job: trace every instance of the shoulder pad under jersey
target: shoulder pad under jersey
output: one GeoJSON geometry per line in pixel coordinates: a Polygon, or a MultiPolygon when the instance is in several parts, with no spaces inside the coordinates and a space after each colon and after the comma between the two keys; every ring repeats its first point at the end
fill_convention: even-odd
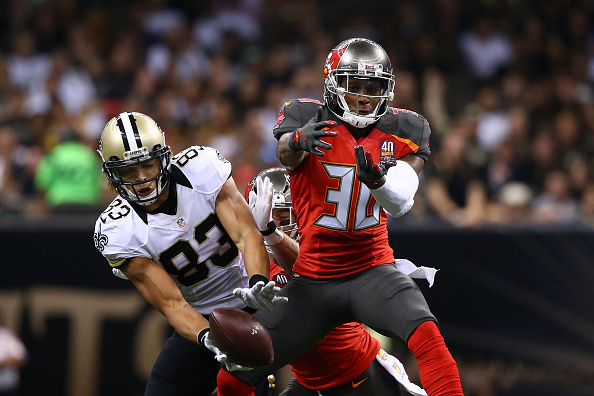
{"type": "Polygon", "coordinates": [[[176,154],[172,159],[172,164],[178,168],[187,179],[193,188],[204,194],[210,194],[218,191],[231,175],[232,171],[232,167],[229,161],[223,157],[219,151],[211,147],[201,146],[192,146],[176,154]]]}
{"type": "Polygon", "coordinates": [[[302,98],[300,99],[294,99],[283,104],[278,113],[276,122],[273,131],[274,137],[278,139],[285,133],[292,132],[301,127],[317,114],[317,109],[321,106],[323,110],[323,118],[328,119],[328,110],[322,101],[312,99],[302,98]]]}
{"type": "Polygon", "coordinates": [[[117,197],[99,217],[96,222],[93,236],[95,246],[98,250],[107,260],[112,266],[116,267],[120,265],[127,259],[131,257],[142,256],[150,258],[150,254],[142,249],[146,242],[146,225],[131,207],[129,203],[120,197],[117,197]]]}
{"type": "Polygon", "coordinates": [[[431,132],[428,122],[422,115],[410,110],[394,108],[389,107],[385,115],[381,117],[376,127],[379,131],[396,136],[400,138],[410,140],[420,148],[414,154],[426,161],[431,152],[429,145],[429,141],[431,132]]]}

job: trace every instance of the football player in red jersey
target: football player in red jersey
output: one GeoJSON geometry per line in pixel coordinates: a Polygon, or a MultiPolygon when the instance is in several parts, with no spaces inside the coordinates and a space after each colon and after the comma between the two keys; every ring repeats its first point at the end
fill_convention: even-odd
{"type": "Polygon", "coordinates": [[[256,316],[268,328],[275,350],[275,361],[270,367],[242,373],[221,371],[218,377],[218,394],[225,396],[244,394],[246,388],[237,379],[253,385],[268,372],[295,360],[337,326],[349,322],[361,322],[384,335],[403,340],[416,358],[423,387],[430,396],[463,395],[457,365],[446,346],[433,315],[416,283],[408,276],[397,269],[393,252],[388,242],[387,216],[400,217],[411,209],[419,183],[418,176],[430,153],[429,143],[430,129],[426,120],[417,113],[389,107],[395,83],[390,61],[384,49],[371,40],[356,38],[344,41],[329,54],[324,70],[324,103],[309,99],[294,100],[284,104],[273,132],[279,141],[276,152],[280,163],[287,168],[290,176],[293,206],[300,232],[299,255],[293,267],[294,275],[279,295],[289,296],[289,302],[269,312],[256,312],[256,316]]]}
{"type": "MultiPolygon", "coordinates": [[[[409,381],[403,366],[398,360],[381,349],[379,341],[371,336],[361,323],[352,322],[341,325],[328,333],[324,339],[308,352],[290,364],[294,377],[280,396],[317,396],[319,390],[325,395],[360,395],[367,392],[377,395],[401,395],[397,381],[412,393],[418,395],[427,395],[421,388],[409,381]],[[388,362],[396,367],[389,374],[379,362],[388,362]]],[[[292,207],[289,178],[284,168],[270,168],[259,173],[249,184],[246,190],[246,196],[253,215],[260,230],[276,236],[267,238],[267,250],[271,258],[270,271],[271,279],[280,287],[284,287],[293,274],[292,268],[299,251],[296,219],[292,207]],[[291,238],[286,238],[274,229],[279,229],[291,238]]]]}

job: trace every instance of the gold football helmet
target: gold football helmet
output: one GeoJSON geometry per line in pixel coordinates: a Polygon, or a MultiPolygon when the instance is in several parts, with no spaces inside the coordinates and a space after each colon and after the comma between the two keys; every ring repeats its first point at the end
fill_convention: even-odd
{"type": "Polygon", "coordinates": [[[103,129],[100,139],[98,152],[103,162],[102,169],[109,181],[121,196],[128,201],[141,205],[149,205],[155,202],[159,196],[163,194],[169,183],[171,150],[165,143],[164,133],[153,119],[141,113],[135,112],[123,112],[110,120],[103,129]],[[160,171],[158,175],[148,180],[133,182],[123,182],[121,175],[123,168],[153,159],[159,159],[160,171]],[[156,180],[156,189],[148,195],[140,196],[136,186],[156,180]]]}

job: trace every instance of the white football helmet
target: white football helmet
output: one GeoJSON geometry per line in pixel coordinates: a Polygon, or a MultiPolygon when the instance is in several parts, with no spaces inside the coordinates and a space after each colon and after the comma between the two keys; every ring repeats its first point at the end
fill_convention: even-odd
{"type": "Polygon", "coordinates": [[[171,150],[165,143],[164,133],[153,119],[141,113],[135,112],[123,112],[110,120],[103,129],[100,139],[98,152],[103,162],[102,167],[103,172],[121,197],[133,203],[141,205],[149,205],[155,202],[165,191],[169,183],[171,150]],[[123,181],[121,177],[121,170],[126,167],[155,159],[159,159],[160,171],[158,175],[149,180],[128,183],[123,181]],[[140,196],[136,188],[139,185],[156,180],[156,189],[147,196],[140,196]]]}
{"type": "Polygon", "coordinates": [[[325,103],[328,107],[337,117],[355,127],[362,128],[378,121],[380,117],[386,113],[388,104],[394,97],[395,80],[390,60],[384,49],[374,41],[362,38],[352,38],[342,42],[328,54],[324,68],[324,95],[325,103]],[[379,102],[373,112],[369,114],[360,114],[358,109],[350,110],[345,98],[346,94],[376,98],[380,98],[379,102]],[[361,80],[367,80],[376,86],[377,95],[367,95],[351,89],[351,83],[352,79],[361,80]],[[341,86],[345,81],[346,87],[341,86]]]}

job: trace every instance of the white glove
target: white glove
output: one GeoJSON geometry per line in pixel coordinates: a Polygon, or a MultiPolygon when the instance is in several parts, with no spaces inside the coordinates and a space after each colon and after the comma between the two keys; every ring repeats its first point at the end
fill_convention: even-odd
{"type": "Polygon", "coordinates": [[[410,381],[402,363],[395,357],[389,354],[382,349],[381,348],[376,356],[376,360],[410,393],[417,396],[428,396],[425,390],[410,381]]]}
{"type": "Polygon", "coordinates": [[[288,297],[277,296],[277,294],[282,289],[275,286],[275,281],[270,281],[265,285],[263,281],[258,281],[252,288],[237,288],[233,290],[233,294],[245,302],[249,307],[259,310],[269,311],[279,304],[288,302],[288,297]]]}
{"type": "Polygon", "coordinates": [[[408,259],[396,259],[395,263],[398,270],[404,273],[412,278],[419,279],[427,279],[430,288],[433,285],[435,276],[438,269],[427,267],[422,266],[418,267],[408,259]]]}
{"type": "Polygon", "coordinates": [[[266,178],[258,178],[256,182],[256,186],[257,193],[255,193],[253,188],[248,195],[248,204],[252,212],[252,214],[260,231],[264,231],[268,229],[268,225],[272,220],[272,208],[273,186],[269,178],[265,177],[266,178]]]}
{"type": "Polygon", "coordinates": [[[247,371],[252,369],[252,368],[239,365],[230,361],[225,353],[222,352],[219,348],[215,346],[211,335],[209,330],[203,338],[202,343],[206,348],[215,354],[215,358],[219,363],[224,364],[225,368],[230,372],[239,370],[240,371],[247,371]]]}
{"type": "Polygon", "coordinates": [[[129,278],[125,275],[123,273],[120,269],[116,268],[112,268],[112,272],[115,276],[125,280],[129,280],[129,278]]]}

